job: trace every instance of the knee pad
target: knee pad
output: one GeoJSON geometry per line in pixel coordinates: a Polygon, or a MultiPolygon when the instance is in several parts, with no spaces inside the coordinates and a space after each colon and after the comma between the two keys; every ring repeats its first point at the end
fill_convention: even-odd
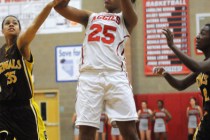
{"type": "Polygon", "coordinates": [[[0,131],[0,140],[8,140],[6,139],[9,134],[8,131],[4,130],[2,131],[0,131]]]}
{"type": "Polygon", "coordinates": [[[0,132],[0,140],[14,140],[14,136],[12,134],[5,130],[1,131],[0,132]]]}

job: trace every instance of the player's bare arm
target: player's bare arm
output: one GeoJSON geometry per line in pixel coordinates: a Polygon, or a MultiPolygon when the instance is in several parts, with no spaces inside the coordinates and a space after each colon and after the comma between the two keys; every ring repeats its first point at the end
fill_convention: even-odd
{"type": "Polygon", "coordinates": [[[209,72],[210,70],[210,59],[208,59],[205,61],[200,62],[196,61],[183,52],[175,45],[174,44],[173,39],[173,35],[171,31],[167,28],[164,28],[163,31],[163,33],[166,37],[168,45],[171,49],[182,62],[192,71],[197,73],[204,72],[209,72]]]}
{"type": "Polygon", "coordinates": [[[201,120],[203,117],[203,112],[200,106],[198,106],[199,116],[201,120]]]}
{"type": "Polygon", "coordinates": [[[136,113],[138,114],[138,118],[140,118],[141,110],[140,110],[136,113]]]}
{"type": "Polygon", "coordinates": [[[26,30],[26,31],[21,34],[18,38],[17,40],[17,44],[18,48],[23,56],[26,60],[30,60],[30,56],[31,56],[30,52],[30,48],[29,46],[31,42],[34,38],[36,34],[36,33],[42,24],[48,16],[52,8],[60,2],[62,0],[55,0],[53,1],[48,3],[35,19],[29,26],[26,30]]]}
{"type": "Polygon", "coordinates": [[[188,114],[189,110],[189,107],[187,107],[187,109],[186,114],[188,118],[189,116],[189,112],[188,114]]]}
{"type": "Polygon", "coordinates": [[[152,121],[153,117],[153,111],[149,109],[148,111],[150,116],[150,121],[152,121]]]}
{"type": "Polygon", "coordinates": [[[164,77],[171,86],[180,91],[185,89],[187,88],[196,82],[196,78],[198,75],[197,73],[193,73],[193,72],[189,74],[184,78],[182,79],[178,79],[176,78],[166,71],[165,70],[163,67],[155,67],[153,71],[154,74],[156,75],[160,75],[164,77]]]}
{"type": "Polygon", "coordinates": [[[88,23],[89,16],[90,16],[92,12],[84,10],[82,10],[69,6],[68,7],[68,2],[69,4],[70,0],[66,0],[62,2],[56,6],[55,5],[55,10],[61,15],[67,19],[69,19],[69,20],[77,22],[85,26],[86,27],[88,23]]]}
{"type": "Polygon", "coordinates": [[[169,111],[165,109],[165,112],[167,116],[167,118],[166,122],[169,122],[172,118],[171,114],[168,112],[169,111]]]}
{"type": "Polygon", "coordinates": [[[121,0],[121,3],[122,11],[125,22],[128,32],[131,33],[133,29],[137,23],[138,19],[137,15],[133,7],[133,5],[131,1],[132,0],[121,0]]]}

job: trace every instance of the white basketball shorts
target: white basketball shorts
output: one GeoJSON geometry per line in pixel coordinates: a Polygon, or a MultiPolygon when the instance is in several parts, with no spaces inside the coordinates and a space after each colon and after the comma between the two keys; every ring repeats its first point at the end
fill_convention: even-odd
{"type": "Polygon", "coordinates": [[[105,107],[105,111],[112,122],[113,121],[129,121],[138,119],[137,115],[136,108],[131,87],[129,81],[125,72],[100,72],[97,71],[93,72],[82,72],[80,75],[77,88],[77,92],[76,109],[77,116],[76,125],[84,125],[99,128],[100,124],[100,117],[102,110],[103,106],[105,107]]]}

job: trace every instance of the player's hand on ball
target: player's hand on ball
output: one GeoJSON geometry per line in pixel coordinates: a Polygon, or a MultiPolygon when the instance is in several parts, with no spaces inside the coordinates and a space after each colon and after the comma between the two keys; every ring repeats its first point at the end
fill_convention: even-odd
{"type": "Polygon", "coordinates": [[[164,68],[162,67],[154,67],[153,70],[153,74],[158,75],[164,75],[166,72],[164,68]]]}

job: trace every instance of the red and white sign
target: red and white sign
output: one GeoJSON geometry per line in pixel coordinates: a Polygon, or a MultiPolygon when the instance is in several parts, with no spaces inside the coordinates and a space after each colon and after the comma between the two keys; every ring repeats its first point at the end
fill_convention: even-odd
{"type": "Polygon", "coordinates": [[[144,46],[145,50],[144,53],[145,61],[145,75],[152,75],[153,73],[152,71],[154,67],[159,66],[163,67],[172,74],[186,74],[191,71],[185,66],[183,64],[172,51],[167,45],[166,37],[162,33],[162,29],[166,27],[171,29],[174,34],[174,41],[177,47],[178,47],[186,54],[190,55],[190,45],[189,38],[190,40],[189,31],[189,0],[151,0],[143,0],[144,6],[144,46]]]}

